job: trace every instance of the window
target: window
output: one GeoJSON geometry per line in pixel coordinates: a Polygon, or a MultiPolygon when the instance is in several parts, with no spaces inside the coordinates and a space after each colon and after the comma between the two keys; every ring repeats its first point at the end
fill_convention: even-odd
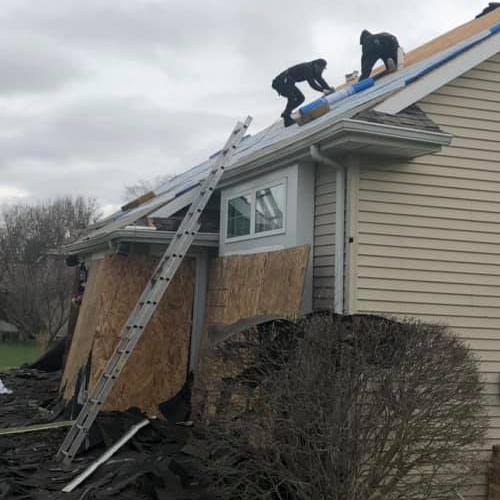
{"type": "Polygon", "coordinates": [[[227,211],[227,237],[230,238],[248,235],[250,234],[251,214],[251,197],[247,195],[241,196],[228,200],[227,211]]]}
{"type": "Polygon", "coordinates": [[[282,229],[284,220],[283,216],[285,195],[284,185],[281,184],[276,186],[258,190],[256,193],[255,214],[255,232],[257,233],[282,229]]]}
{"type": "Polygon", "coordinates": [[[261,236],[283,232],[285,227],[286,189],[285,181],[271,186],[260,187],[244,194],[230,198],[226,201],[226,239],[244,239],[253,236],[261,236]]]}

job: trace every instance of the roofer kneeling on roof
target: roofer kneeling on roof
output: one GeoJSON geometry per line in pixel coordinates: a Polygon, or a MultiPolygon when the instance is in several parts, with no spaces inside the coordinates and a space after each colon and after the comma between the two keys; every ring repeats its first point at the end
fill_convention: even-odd
{"type": "Polygon", "coordinates": [[[371,34],[368,30],[363,30],[360,37],[360,43],[362,47],[361,72],[360,80],[368,78],[374,65],[381,58],[388,72],[394,72],[403,64],[403,52],[396,37],[394,35],[387,33],[371,34]]]}
{"type": "Polygon", "coordinates": [[[307,81],[312,88],[320,92],[328,93],[335,92],[334,88],[329,86],[322,76],[322,74],[327,65],[326,59],[317,59],[316,60],[295,65],[280,73],[272,82],[272,88],[276,90],[278,94],[288,99],[285,109],[281,115],[283,117],[285,128],[291,125],[295,122],[291,117],[291,112],[304,102],[305,98],[301,91],[297,88],[296,83],[299,82],[307,81]]]}

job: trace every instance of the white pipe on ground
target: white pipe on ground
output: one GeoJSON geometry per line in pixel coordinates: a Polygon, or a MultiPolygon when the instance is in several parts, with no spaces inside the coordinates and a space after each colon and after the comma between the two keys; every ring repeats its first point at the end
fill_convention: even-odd
{"type": "Polygon", "coordinates": [[[66,486],[62,490],[63,492],[68,493],[72,491],[88,477],[101,465],[105,462],[112,456],[142,428],[150,423],[150,419],[144,419],[133,427],[118,441],[98,459],[66,486]]]}
{"type": "Polygon", "coordinates": [[[319,163],[330,166],[336,170],[336,226],[335,233],[335,270],[334,293],[334,312],[338,314],[343,314],[344,310],[344,263],[345,241],[345,196],[346,168],[337,162],[321,154],[318,145],[311,145],[310,152],[312,158],[319,163]]]}

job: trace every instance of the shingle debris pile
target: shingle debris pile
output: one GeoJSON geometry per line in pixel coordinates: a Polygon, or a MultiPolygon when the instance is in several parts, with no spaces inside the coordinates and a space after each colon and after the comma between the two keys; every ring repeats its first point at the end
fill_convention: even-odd
{"type": "MultiPolygon", "coordinates": [[[[77,457],[71,465],[66,467],[53,459],[67,431],[65,428],[45,431],[0,436],[0,500],[91,500],[113,498],[127,499],[182,500],[208,500],[212,498],[206,491],[207,480],[202,471],[201,460],[208,455],[200,440],[195,438],[196,430],[161,420],[154,420],[71,493],[61,493],[62,488],[84,470],[136,423],[145,417],[138,411],[130,410],[124,413],[113,412],[101,414],[96,422],[97,433],[100,437],[100,445],[77,457]]],[[[3,428],[24,426],[46,422],[60,413],[57,400],[60,373],[46,373],[33,370],[20,369],[2,375],[5,383],[14,390],[13,394],[0,396],[0,432],[3,428]]]]}

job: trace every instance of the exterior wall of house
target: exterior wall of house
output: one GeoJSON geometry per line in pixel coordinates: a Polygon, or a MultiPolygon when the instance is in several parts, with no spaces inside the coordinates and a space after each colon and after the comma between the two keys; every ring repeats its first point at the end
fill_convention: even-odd
{"type": "Polygon", "coordinates": [[[219,252],[221,256],[279,250],[294,247],[306,243],[310,243],[312,239],[312,215],[309,222],[302,220],[304,216],[312,213],[314,182],[314,176],[309,165],[294,165],[276,170],[265,174],[238,182],[221,190],[221,223],[219,252]],[[270,235],[263,234],[240,238],[229,239],[226,233],[227,201],[232,198],[250,193],[260,188],[282,183],[286,185],[286,204],[284,226],[283,231],[270,235]]]}
{"type": "Polygon", "coordinates": [[[317,165],[315,179],[314,214],[315,214],[314,223],[313,268],[313,305],[315,310],[332,309],[334,302],[335,256],[336,186],[336,171],[331,167],[324,165],[317,165]]]}
{"type": "MultiPolygon", "coordinates": [[[[500,115],[500,56],[497,55],[422,100],[418,105],[444,130],[455,135],[451,145],[443,148],[442,152],[399,164],[364,158],[360,163],[358,191],[351,193],[357,210],[355,242],[350,247],[354,255],[349,261],[354,263],[347,278],[356,284],[349,297],[349,309],[357,312],[416,316],[425,320],[445,323],[468,342],[480,360],[480,367],[485,385],[485,401],[491,416],[491,428],[484,449],[484,459],[489,460],[492,444],[500,443],[500,115]]],[[[487,499],[486,473],[478,476],[465,498],[487,499]]]]}
{"type": "MultiPolygon", "coordinates": [[[[264,252],[284,250],[306,244],[310,245],[313,240],[313,232],[314,218],[313,214],[314,200],[314,167],[310,164],[295,164],[287,167],[282,168],[226,186],[221,191],[221,211],[219,255],[223,256],[253,254],[264,252]],[[283,230],[270,234],[260,234],[231,239],[227,237],[227,202],[232,198],[253,193],[257,190],[279,184],[284,184],[286,192],[284,224],[283,230]]],[[[303,306],[302,312],[310,312],[312,307],[312,267],[313,257],[311,251],[310,258],[310,263],[306,271],[303,306]]]]}

